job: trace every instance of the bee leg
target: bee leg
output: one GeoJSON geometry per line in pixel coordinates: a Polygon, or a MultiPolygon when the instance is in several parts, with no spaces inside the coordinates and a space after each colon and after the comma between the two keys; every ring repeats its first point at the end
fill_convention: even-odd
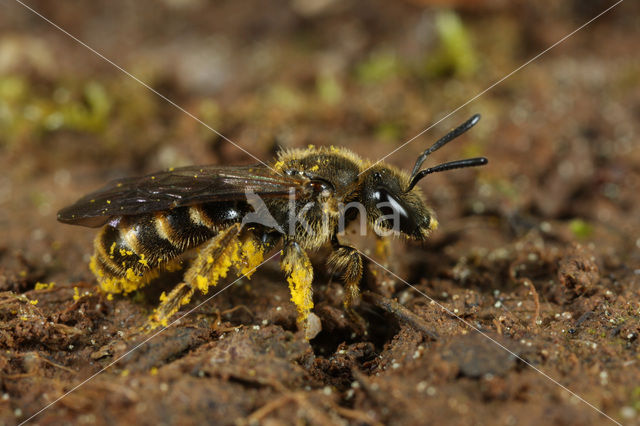
{"type": "Polygon", "coordinates": [[[204,246],[186,273],[184,282],[180,284],[167,295],[161,295],[161,303],[150,319],[153,327],[160,325],[166,326],[169,318],[179,310],[180,306],[188,304],[196,288],[205,294],[210,286],[215,286],[220,278],[225,278],[229,269],[233,264],[238,264],[242,260],[240,252],[243,246],[238,237],[241,228],[240,224],[235,224],[222,231],[208,242],[204,246]]]}
{"type": "Polygon", "coordinates": [[[300,327],[305,330],[305,337],[310,338],[307,324],[307,320],[313,306],[313,291],[312,287],[313,275],[313,268],[307,255],[296,241],[289,240],[284,243],[281,261],[281,268],[285,273],[288,282],[292,300],[296,306],[298,313],[297,321],[300,327]]]}
{"type": "Polygon", "coordinates": [[[331,271],[335,273],[342,273],[341,277],[344,284],[345,294],[343,302],[345,310],[350,319],[355,322],[363,333],[366,329],[366,322],[354,309],[354,304],[359,301],[360,292],[359,287],[363,274],[363,260],[357,249],[353,247],[340,244],[335,237],[332,241],[334,250],[329,257],[327,263],[331,271]]]}
{"type": "Polygon", "coordinates": [[[187,283],[183,282],[177,286],[167,295],[163,292],[160,298],[161,303],[151,316],[147,325],[147,329],[153,329],[161,325],[165,327],[168,325],[168,320],[181,306],[189,303],[195,289],[187,283]]]}

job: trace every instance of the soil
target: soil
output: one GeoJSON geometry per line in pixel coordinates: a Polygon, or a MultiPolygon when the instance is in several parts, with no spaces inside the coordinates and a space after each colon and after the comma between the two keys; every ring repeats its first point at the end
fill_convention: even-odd
{"type": "MultiPolygon", "coordinates": [[[[56,223],[56,211],[109,180],[190,164],[249,164],[256,160],[16,2],[3,2],[0,20],[0,387],[0,424],[34,423],[249,424],[640,424],[640,148],[640,110],[639,3],[627,0],[479,97],[475,96],[608,7],[613,1],[511,2],[497,0],[338,1],[206,2],[198,0],[166,0],[157,2],[27,2],[34,9],[255,156],[268,161],[280,149],[311,144],[344,146],[367,158],[379,159],[465,103],[463,108],[384,160],[407,170],[426,146],[477,111],[484,117],[474,129],[432,156],[430,164],[481,155],[490,159],[487,167],[433,174],[420,183],[441,225],[425,245],[393,239],[384,257],[377,253],[372,239],[352,240],[379,264],[368,261],[359,311],[368,324],[365,333],[343,315],[341,285],[324,268],[327,251],[314,252],[314,301],[323,331],[309,342],[295,325],[296,314],[276,259],[213,298],[157,336],[140,331],[162,291],[173,287],[181,276],[167,276],[145,290],[125,297],[101,294],[87,265],[95,230],[56,223]]],[[[182,313],[207,299],[198,296],[182,313]]]]}

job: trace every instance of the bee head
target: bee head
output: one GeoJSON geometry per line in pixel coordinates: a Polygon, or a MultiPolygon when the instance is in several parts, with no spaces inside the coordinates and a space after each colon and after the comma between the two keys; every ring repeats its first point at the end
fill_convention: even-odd
{"type": "Polygon", "coordinates": [[[431,231],[437,227],[437,222],[432,211],[426,205],[421,192],[417,189],[406,191],[408,182],[407,175],[386,166],[376,166],[367,172],[364,182],[362,193],[362,201],[367,213],[368,220],[377,234],[383,236],[391,234],[400,235],[419,240],[425,239],[431,231]]]}
{"type": "Polygon", "coordinates": [[[426,238],[432,229],[436,229],[438,224],[432,211],[426,206],[423,196],[415,186],[423,178],[429,174],[459,168],[479,166],[487,164],[488,160],[484,157],[480,157],[444,163],[421,171],[420,168],[428,156],[475,125],[480,120],[480,115],[476,114],[439,140],[419,156],[409,177],[405,174],[394,170],[387,166],[375,165],[366,171],[362,192],[362,200],[367,212],[368,217],[376,233],[380,235],[386,235],[390,233],[400,234],[415,239],[421,240],[426,238]]]}

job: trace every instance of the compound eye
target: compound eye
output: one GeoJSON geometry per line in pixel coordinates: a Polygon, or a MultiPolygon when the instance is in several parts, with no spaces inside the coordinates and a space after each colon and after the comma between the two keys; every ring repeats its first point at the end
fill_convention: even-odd
{"type": "Polygon", "coordinates": [[[320,194],[324,196],[328,196],[332,193],[334,188],[329,182],[319,179],[312,179],[309,184],[311,186],[312,190],[315,194],[320,194]]]}
{"type": "Polygon", "coordinates": [[[395,229],[407,234],[412,234],[416,232],[418,225],[415,217],[415,213],[410,210],[402,201],[392,196],[389,192],[382,188],[378,188],[373,194],[373,197],[376,201],[376,205],[385,218],[385,224],[391,229],[395,229]]]}

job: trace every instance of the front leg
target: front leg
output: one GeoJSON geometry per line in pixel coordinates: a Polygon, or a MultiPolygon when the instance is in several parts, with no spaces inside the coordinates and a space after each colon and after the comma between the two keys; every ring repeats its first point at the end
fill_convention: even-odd
{"type": "Polygon", "coordinates": [[[363,274],[363,261],[361,256],[357,249],[351,246],[341,245],[335,235],[332,239],[332,245],[334,250],[329,257],[327,263],[330,269],[335,273],[342,273],[341,277],[344,284],[345,296],[343,301],[346,312],[360,327],[364,329],[364,320],[354,311],[353,306],[359,299],[360,292],[359,287],[363,274]]]}
{"type": "Polygon", "coordinates": [[[282,252],[281,265],[281,269],[285,272],[291,294],[291,299],[297,307],[298,313],[298,323],[300,327],[304,329],[306,335],[308,330],[307,321],[310,312],[313,307],[313,291],[312,287],[313,275],[313,268],[307,255],[297,242],[292,240],[286,240],[284,244],[282,252]]]}

